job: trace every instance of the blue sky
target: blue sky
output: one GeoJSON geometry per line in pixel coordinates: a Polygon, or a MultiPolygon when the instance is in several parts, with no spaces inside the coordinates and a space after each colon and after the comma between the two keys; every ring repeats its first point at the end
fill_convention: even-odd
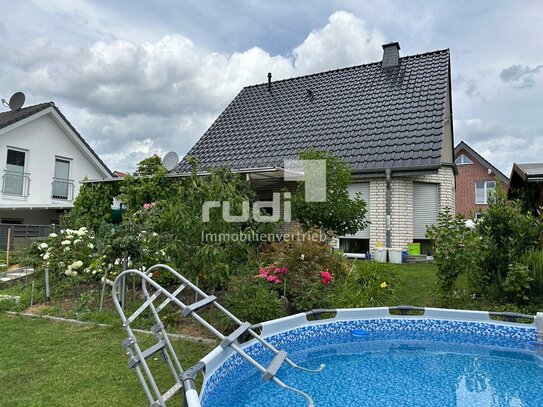
{"type": "Polygon", "coordinates": [[[122,1],[46,0],[17,2],[0,0],[0,96],[6,98],[16,91],[25,91],[28,104],[53,100],[112,169],[133,170],[138,161],[153,153],[161,155],[173,149],[183,156],[244,85],[265,82],[268,70],[277,79],[376,61],[381,58],[381,43],[399,40],[403,56],[444,48],[451,48],[455,141],[464,140],[509,176],[512,162],[543,161],[543,55],[541,48],[543,9],[539,1],[231,1],[122,1]]]}

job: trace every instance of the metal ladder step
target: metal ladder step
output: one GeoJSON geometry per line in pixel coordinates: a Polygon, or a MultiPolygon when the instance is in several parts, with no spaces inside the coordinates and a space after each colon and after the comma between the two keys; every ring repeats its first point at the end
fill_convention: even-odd
{"type": "Polygon", "coordinates": [[[250,322],[246,322],[241,325],[233,332],[221,342],[220,346],[224,349],[231,345],[230,344],[236,340],[248,330],[251,326],[250,322]]]}
{"type": "Polygon", "coordinates": [[[287,357],[287,353],[285,351],[281,350],[276,355],[266,370],[262,377],[264,381],[267,381],[274,377],[279,369],[286,358],[287,357]]]}
{"type": "MultiPolygon", "coordinates": [[[[144,359],[146,359],[158,352],[162,350],[166,345],[165,341],[160,340],[159,342],[142,352],[142,355],[144,359]]],[[[128,364],[129,368],[134,368],[137,364],[141,362],[141,361],[138,355],[134,355],[129,359],[128,364]]],[[[130,343],[131,345],[131,342],[127,342],[130,343]]]]}
{"type": "MultiPolygon", "coordinates": [[[[182,383],[178,382],[175,384],[168,390],[163,394],[162,395],[162,400],[165,402],[172,398],[174,395],[182,389],[182,383]]],[[[159,401],[155,401],[151,406],[152,407],[160,407],[160,404],[161,405],[159,401]]]]}
{"type": "Polygon", "coordinates": [[[185,317],[189,315],[193,312],[212,303],[217,299],[216,296],[212,295],[208,296],[197,302],[187,306],[186,307],[182,312],[181,314],[184,318],[185,317]]]}

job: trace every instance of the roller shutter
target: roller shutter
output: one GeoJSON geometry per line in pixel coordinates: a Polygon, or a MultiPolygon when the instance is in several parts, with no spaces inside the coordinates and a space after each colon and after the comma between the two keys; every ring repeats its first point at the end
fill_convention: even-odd
{"type": "Polygon", "coordinates": [[[438,190],[439,184],[425,183],[415,183],[413,185],[413,226],[414,224],[413,235],[414,239],[426,239],[426,230],[429,225],[436,224],[439,210],[439,201],[438,190]]]}
{"type": "MultiPolygon", "coordinates": [[[[356,193],[360,193],[361,197],[366,203],[366,219],[370,218],[369,217],[370,199],[370,183],[358,183],[354,184],[351,184],[348,189],[350,198],[355,198],[356,193]]],[[[342,237],[346,238],[351,238],[370,239],[370,225],[366,229],[358,231],[353,235],[348,235],[342,237]]]]}

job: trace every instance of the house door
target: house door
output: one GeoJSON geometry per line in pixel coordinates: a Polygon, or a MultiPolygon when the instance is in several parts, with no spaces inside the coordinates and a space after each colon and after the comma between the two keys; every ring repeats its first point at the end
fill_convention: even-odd
{"type": "Polygon", "coordinates": [[[439,210],[439,199],[438,190],[439,184],[431,183],[413,183],[413,239],[426,239],[426,231],[427,227],[437,223],[437,218],[439,210]]]}
{"type": "MultiPolygon", "coordinates": [[[[355,198],[356,193],[360,193],[361,198],[365,201],[366,205],[366,219],[370,218],[369,217],[370,209],[370,183],[366,182],[367,183],[359,183],[351,184],[348,189],[350,198],[355,198]]],[[[370,239],[370,226],[368,225],[365,229],[357,231],[354,235],[347,235],[343,237],[351,239],[353,238],[362,239],[370,239]]]]}

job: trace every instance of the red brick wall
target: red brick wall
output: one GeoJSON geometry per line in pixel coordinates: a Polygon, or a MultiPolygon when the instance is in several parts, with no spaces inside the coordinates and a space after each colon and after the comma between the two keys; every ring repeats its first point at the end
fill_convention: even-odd
{"type": "MultiPolygon", "coordinates": [[[[474,218],[476,213],[485,211],[489,205],[475,204],[475,183],[481,181],[493,181],[497,178],[495,174],[488,174],[488,168],[484,166],[474,157],[464,150],[461,150],[455,154],[455,160],[462,154],[469,158],[474,164],[458,165],[458,174],[456,177],[455,206],[457,214],[461,214],[467,218],[474,218]]],[[[502,188],[507,186],[501,181],[500,181],[502,188]]]]}

